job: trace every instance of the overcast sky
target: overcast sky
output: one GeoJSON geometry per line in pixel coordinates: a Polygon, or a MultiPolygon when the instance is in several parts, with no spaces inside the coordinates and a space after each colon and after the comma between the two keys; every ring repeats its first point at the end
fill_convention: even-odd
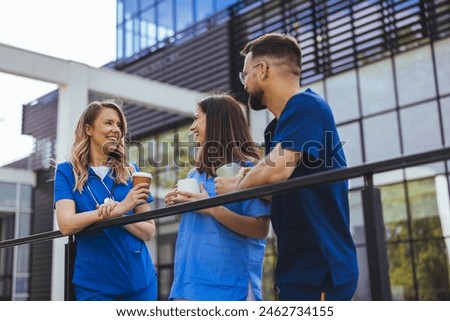
{"type": "MultiPolygon", "coordinates": [[[[116,0],[0,0],[0,43],[9,45],[64,59],[76,61],[97,67],[115,59],[116,25],[116,0]]],[[[57,88],[55,85],[11,75],[0,72],[0,95],[1,99],[0,112],[0,166],[28,155],[33,149],[33,139],[28,136],[21,135],[22,105],[27,103],[57,88]]]]}

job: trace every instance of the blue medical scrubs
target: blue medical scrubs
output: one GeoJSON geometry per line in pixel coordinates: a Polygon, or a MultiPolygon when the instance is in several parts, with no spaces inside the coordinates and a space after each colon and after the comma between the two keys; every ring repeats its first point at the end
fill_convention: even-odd
{"type": "MultiPolygon", "coordinates": [[[[175,253],[174,274],[174,279],[169,299],[204,300],[246,300],[250,288],[256,300],[262,300],[261,285],[262,269],[265,247],[265,240],[259,240],[237,234],[217,221],[209,215],[196,212],[185,212],[182,216],[178,233],[175,253]]],[[[270,204],[260,199],[252,199],[225,205],[229,210],[243,215],[255,217],[268,216],[270,211],[270,204]]],[[[206,190],[211,197],[216,195],[213,176],[208,178],[206,172],[200,173],[194,169],[187,176],[196,179],[201,183],[203,182],[206,190]]]]}
{"type": "MultiPolygon", "coordinates": [[[[75,239],[76,247],[76,255],[73,281],[74,285],[93,290],[119,296],[141,291],[145,288],[152,287],[151,292],[155,294],[152,299],[156,299],[157,287],[156,273],[146,245],[143,241],[137,238],[122,227],[118,226],[107,228],[97,231],[77,235],[75,239]]],[[[74,190],[75,182],[72,165],[68,162],[58,164],[56,174],[54,186],[54,203],[63,199],[73,200],[76,205],[76,214],[96,209],[97,202],[102,204],[104,199],[110,196],[112,190],[115,201],[121,202],[125,198],[132,186],[131,179],[125,184],[115,184],[113,179],[109,173],[104,177],[103,182],[89,167],[89,177],[81,193],[74,190]]],[[[151,194],[147,202],[153,201],[151,194]]],[[[131,211],[125,215],[133,215],[133,211],[131,211]]]]}
{"type": "MultiPolygon", "coordinates": [[[[327,280],[335,287],[351,282],[355,284],[358,277],[358,270],[355,246],[349,230],[349,218],[348,185],[347,181],[340,181],[335,183],[303,188],[273,196],[272,200],[271,217],[272,225],[277,236],[278,252],[276,271],[276,281],[280,291],[280,300],[295,300],[299,298],[293,289],[301,284],[324,287],[327,280]]],[[[311,90],[307,90],[292,97],[287,103],[278,120],[274,119],[268,126],[265,133],[266,155],[279,143],[285,149],[303,153],[301,163],[297,166],[290,178],[294,178],[340,168],[346,167],[345,157],[331,110],[327,102],[311,90]]]]}

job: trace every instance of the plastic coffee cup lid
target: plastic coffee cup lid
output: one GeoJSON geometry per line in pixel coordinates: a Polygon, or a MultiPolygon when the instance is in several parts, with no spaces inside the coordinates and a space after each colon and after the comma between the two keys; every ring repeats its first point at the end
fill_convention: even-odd
{"type": "Polygon", "coordinates": [[[144,177],[152,179],[152,177],[153,179],[152,174],[144,172],[135,172],[131,175],[134,177],[144,177]]]}

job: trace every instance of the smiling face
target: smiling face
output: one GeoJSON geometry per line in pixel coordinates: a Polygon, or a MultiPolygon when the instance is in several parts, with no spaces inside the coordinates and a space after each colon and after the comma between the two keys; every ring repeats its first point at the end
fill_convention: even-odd
{"type": "Polygon", "coordinates": [[[90,137],[90,149],[100,151],[106,156],[117,148],[123,136],[123,125],[118,112],[112,108],[102,108],[94,121],[92,125],[86,125],[86,132],[90,137]]]}
{"type": "Polygon", "coordinates": [[[192,124],[189,129],[193,132],[195,142],[201,145],[205,144],[206,132],[206,113],[203,112],[199,106],[197,106],[197,107],[194,114],[194,120],[192,124]]]}

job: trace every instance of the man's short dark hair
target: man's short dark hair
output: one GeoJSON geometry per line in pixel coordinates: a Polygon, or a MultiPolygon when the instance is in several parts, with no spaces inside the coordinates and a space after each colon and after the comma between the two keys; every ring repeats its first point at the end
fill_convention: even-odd
{"type": "Polygon", "coordinates": [[[265,56],[272,58],[283,60],[283,63],[290,65],[293,73],[300,75],[301,67],[301,49],[296,39],[292,36],[280,33],[269,33],[255,39],[247,44],[244,49],[239,53],[244,56],[252,52],[252,59],[265,56]]]}

